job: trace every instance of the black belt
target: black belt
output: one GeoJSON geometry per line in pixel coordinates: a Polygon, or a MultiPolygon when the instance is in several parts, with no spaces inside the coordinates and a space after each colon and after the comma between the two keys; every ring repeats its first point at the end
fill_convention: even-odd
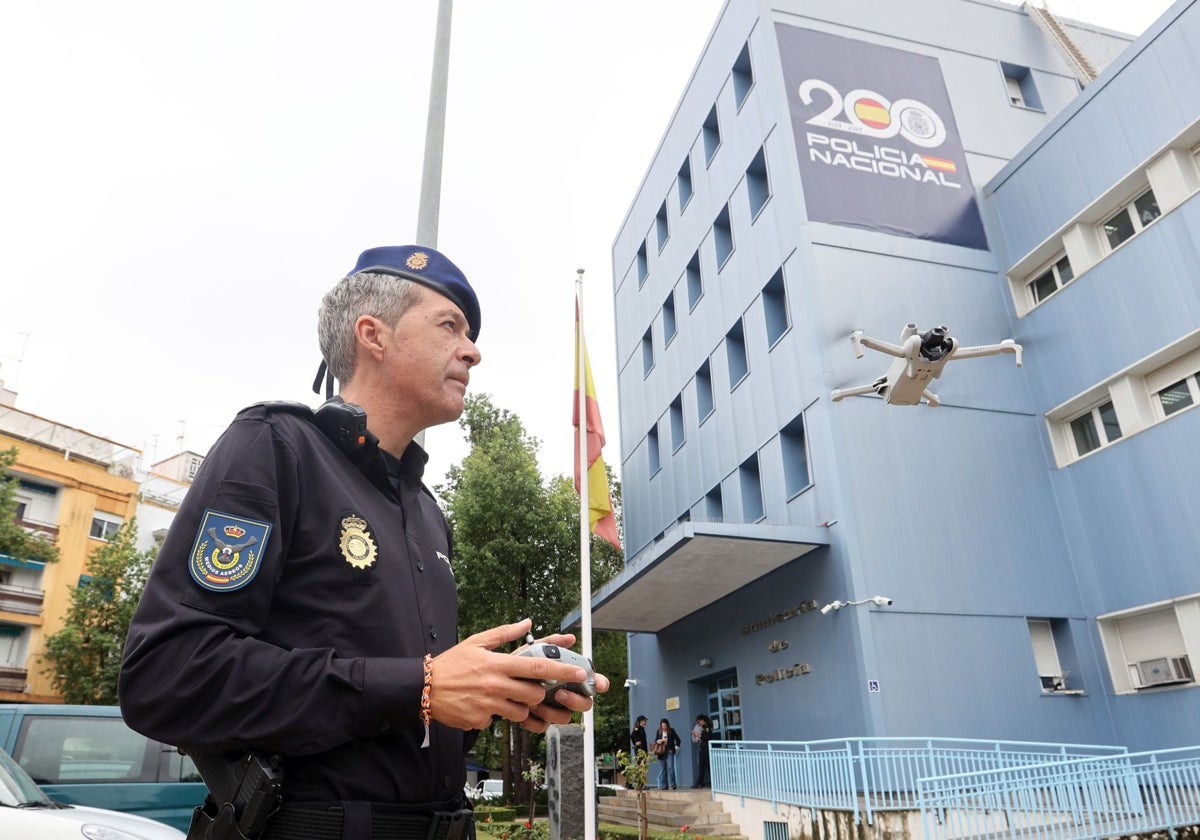
{"type": "Polygon", "coordinates": [[[345,803],[322,810],[284,806],[270,818],[261,840],[475,840],[473,813],[470,809],[426,814],[398,813],[370,803],[345,803]]]}

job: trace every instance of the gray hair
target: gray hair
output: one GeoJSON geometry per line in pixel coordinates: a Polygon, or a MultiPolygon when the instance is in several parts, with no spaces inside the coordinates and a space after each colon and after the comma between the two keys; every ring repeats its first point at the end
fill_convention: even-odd
{"type": "Polygon", "coordinates": [[[342,384],[349,382],[355,370],[356,356],[355,322],[363,315],[374,316],[389,325],[394,325],[399,319],[416,301],[413,282],[405,278],[382,273],[360,272],[343,279],[323,297],[318,316],[318,334],[321,351],[331,374],[342,384]]]}

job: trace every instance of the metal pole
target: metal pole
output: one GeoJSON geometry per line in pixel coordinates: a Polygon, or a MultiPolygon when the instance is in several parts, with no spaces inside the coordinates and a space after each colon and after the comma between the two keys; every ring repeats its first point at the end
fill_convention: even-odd
{"type": "MultiPolygon", "coordinates": [[[[439,0],[434,49],[434,59],[432,68],[417,228],[415,244],[437,248],[446,104],[448,83],[449,53],[452,10],[452,0],[439,0]]],[[[425,434],[423,429],[414,438],[419,446],[424,447],[425,434]]]]}
{"type": "MultiPolygon", "coordinates": [[[[580,567],[581,589],[581,643],[583,655],[592,660],[592,617],[591,613],[590,540],[589,465],[587,409],[587,357],[584,336],[583,305],[583,269],[578,269],[576,282],[577,328],[578,403],[579,419],[578,438],[580,486],[580,567]]],[[[589,710],[582,715],[584,744],[584,840],[594,840],[597,836],[596,816],[594,718],[593,709],[589,710]]]]}
{"type": "Polygon", "coordinates": [[[437,248],[445,120],[448,80],[450,36],[452,11],[452,0],[439,0],[432,69],[417,229],[416,244],[437,248]]]}

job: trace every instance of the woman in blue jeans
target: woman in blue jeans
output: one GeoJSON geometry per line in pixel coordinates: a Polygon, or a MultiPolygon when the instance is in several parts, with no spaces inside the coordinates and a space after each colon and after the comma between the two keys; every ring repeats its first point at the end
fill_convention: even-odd
{"type": "Polygon", "coordinates": [[[677,785],[675,763],[677,750],[681,744],[681,740],[675,730],[671,727],[667,718],[663,718],[660,722],[660,726],[655,735],[654,750],[661,765],[658,780],[659,788],[663,790],[676,789],[677,785]]]}

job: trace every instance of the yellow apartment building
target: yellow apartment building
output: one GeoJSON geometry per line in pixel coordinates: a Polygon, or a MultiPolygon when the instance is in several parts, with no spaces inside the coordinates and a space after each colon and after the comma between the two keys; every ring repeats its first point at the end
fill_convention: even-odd
{"type": "MultiPolygon", "coordinates": [[[[41,658],[45,638],[62,628],[70,601],[70,591],[88,572],[88,556],[138,510],[138,487],[133,470],[140,451],[107,439],[15,408],[10,399],[0,400],[0,451],[16,447],[19,457],[9,473],[19,479],[17,520],[28,530],[53,536],[60,554],[58,562],[48,563],[0,554],[0,702],[62,702],[53,690],[41,658]]],[[[0,397],[13,394],[0,389],[0,397]]]]}

